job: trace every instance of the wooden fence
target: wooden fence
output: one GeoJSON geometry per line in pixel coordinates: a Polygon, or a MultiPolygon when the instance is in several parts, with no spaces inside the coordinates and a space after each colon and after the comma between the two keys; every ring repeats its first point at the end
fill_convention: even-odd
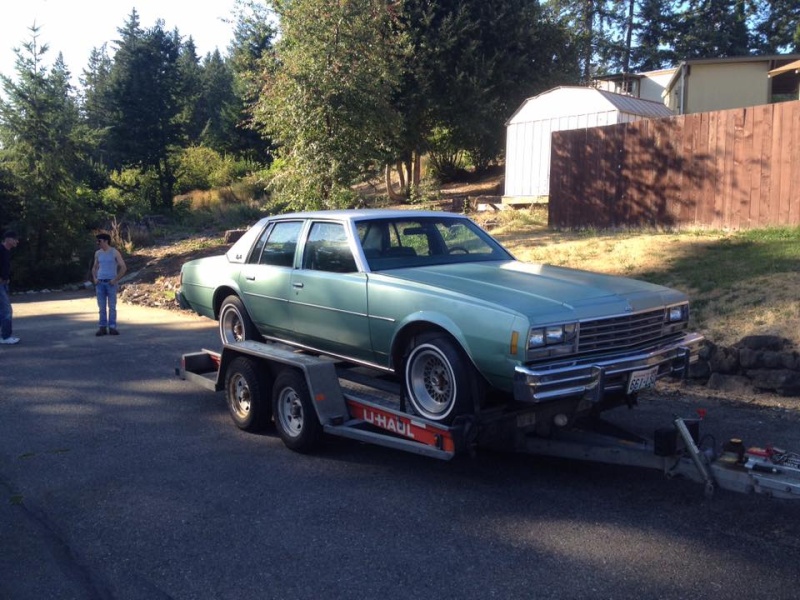
{"type": "Polygon", "coordinates": [[[549,225],[555,228],[650,226],[665,228],[693,227],[719,229],[744,229],[777,225],[800,225],[800,100],[746,108],[703,113],[579,130],[553,132],[552,140],[549,207],[549,225]]]}

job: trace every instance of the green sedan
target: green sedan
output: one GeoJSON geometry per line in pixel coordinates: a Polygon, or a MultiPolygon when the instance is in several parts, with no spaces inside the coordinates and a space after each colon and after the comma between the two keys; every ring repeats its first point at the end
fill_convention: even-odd
{"type": "Polygon", "coordinates": [[[466,216],[440,212],[369,210],[348,210],[288,214],[264,218],[247,231],[225,255],[191,261],[182,266],[179,304],[218,321],[223,344],[244,340],[278,341],[306,351],[387,372],[402,381],[411,411],[425,418],[449,424],[457,417],[498,406],[539,405],[547,419],[568,422],[584,414],[632,401],[639,390],[652,385],[660,376],[685,374],[703,342],[702,336],[688,331],[689,300],[679,291],[640,281],[545,265],[519,262],[493,238],[466,216]]]}

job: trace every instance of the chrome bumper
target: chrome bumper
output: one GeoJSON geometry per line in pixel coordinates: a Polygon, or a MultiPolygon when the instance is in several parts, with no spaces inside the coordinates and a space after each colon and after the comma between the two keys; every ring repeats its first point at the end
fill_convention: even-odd
{"type": "Polygon", "coordinates": [[[516,366],[514,380],[514,396],[517,401],[527,403],[540,403],[567,397],[587,395],[594,401],[600,401],[605,392],[626,390],[631,372],[658,367],[657,378],[669,375],[686,375],[690,364],[697,360],[698,352],[704,340],[702,334],[690,333],[680,339],[637,354],[620,353],[610,356],[583,358],[537,366],[516,366]]]}

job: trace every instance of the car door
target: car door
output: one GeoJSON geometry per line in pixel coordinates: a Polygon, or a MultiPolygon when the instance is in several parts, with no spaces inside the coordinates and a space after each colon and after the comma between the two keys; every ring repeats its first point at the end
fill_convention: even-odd
{"type": "Polygon", "coordinates": [[[247,263],[242,266],[239,283],[245,305],[252,321],[263,335],[293,340],[294,336],[288,303],[291,287],[291,278],[299,236],[303,227],[303,220],[278,221],[266,228],[254,246],[247,263]]]}
{"type": "Polygon", "coordinates": [[[311,223],[303,250],[300,268],[292,274],[291,285],[290,308],[295,332],[302,343],[325,352],[371,362],[373,357],[370,340],[367,310],[367,275],[359,271],[345,226],[339,222],[317,221],[311,223]]]}

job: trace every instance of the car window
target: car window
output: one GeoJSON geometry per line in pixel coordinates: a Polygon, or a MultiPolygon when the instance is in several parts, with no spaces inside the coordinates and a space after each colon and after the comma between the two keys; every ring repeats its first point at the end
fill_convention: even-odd
{"type": "Polygon", "coordinates": [[[303,269],[344,273],[357,271],[356,263],[348,243],[344,227],[338,223],[317,222],[312,224],[303,253],[303,269]]]}
{"type": "Polygon", "coordinates": [[[489,245],[472,230],[462,223],[455,223],[439,222],[436,226],[444,246],[445,253],[449,255],[463,254],[478,255],[492,255],[494,248],[489,245]]]}
{"type": "Polygon", "coordinates": [[[268,228],[257,241],[252,252],[250,262],[256,262],[260,264],[289,267],[293,266],[295,251],[302,224],[300,220],[275,223],[272,228],[268,228]]]}
{"type": "Polygon", "coordinates": [[[413,255],[418,256],[429,256],[432,252],[431,241],[429,237],[430,229],[418,222],[404,221],[399,221],[394,223],[392,241],[388,250],[388,256],[412,256],[409,250],[413,250],[413,255]]]}
{"type": "Polygon", "coordinates": [[[469,220],[448,216],[433,217],[362,220],[356,226],[365,257],[371,270],[391,269],[430,265],[495,260],[506,260],[513,258],[498,243],[469,220]]]}

